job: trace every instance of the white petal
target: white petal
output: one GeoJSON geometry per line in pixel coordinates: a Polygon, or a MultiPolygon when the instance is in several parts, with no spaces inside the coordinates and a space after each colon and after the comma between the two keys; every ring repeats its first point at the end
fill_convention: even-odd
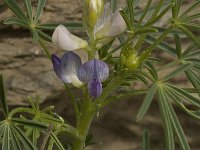
{"type": "Polygon", "coordinates": [[[101,17],[97,20],[97,24],[95,25],[94,32],[95,33],[99,32],[104,26],[105,24],[111,20],[112,15],[113,15],[111,10],[109,6],[107,5],[105,5],[104,10],[104,12],[101,17]]]}
{"type": "Polygon", "coordinates": [[[69,75],[67,74],[62,74],[61,72],[61,77],[60,77],[63,82],[66,83],[71,83],[71,79],[69,75]]]}
{"type": "Polygon", "coordinates": [[[62,81],[65,83],[70,83],[74,85],[76,87],[81,87],[83,85],[83,81],[82,83],[78,78],[77,75],[72,73],[73,74],[63,74],[61,77],[62,81]]]}
{"type": "Polygon", "coordinates": [[[117,10],[112,16],[109,21],[108,19],[107,22],[103,25],[99,31],[97,31],[95,35],[97,39],[101,39],[109,37],[112,37],[122,33],[126,28],[126,24],[119,12],[119,10],[117,10]]]}
{"type": "Polygon", "coordinates": [[[83,81],[82,83],[78,78],[77,75],[74,74],[70,75],[71,81],[71,83],[76,87],[81,87],[83,85],[83,81]]]}
{"type": "Polygon", "coordinates": [[[85,48],[87,46],[87,42],[84,40],[83,40],[76,36],[70,33],[65,26],[61,25],[59,25],[54,31],[52,37],[52,41],[59,49],[63,50],[67,50],[69,51],[78,49],[83,48],[85,48]]]}
{"type": "Polygon", "coordinates": [[[120,10],[116,11],[113,15],[111,19],[111,26],[109,32],[106,34],[109,36],[115,36],[119,34],[120,34],[125,31],[126,27],[126,24],[123,18],[119,12],[119,11],[120,10]]]}

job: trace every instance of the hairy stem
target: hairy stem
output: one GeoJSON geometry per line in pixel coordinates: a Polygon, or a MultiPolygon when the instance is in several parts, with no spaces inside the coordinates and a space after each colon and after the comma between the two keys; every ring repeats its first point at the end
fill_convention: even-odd
{"type": "Polygon", "coordinates": [[[75,98],[71,90],[67,84],[63,84],[65,85],[65,89],[66,89],[70,97],[72,105],[73,105],[75,114],[76,116],[76,124],[78,124],[80,118],[79,109],[75,98]]]}
{"type": "Polygon", "coordinates": [[[44,49],[46,55],[50,60],[51,58],[51,54],[44,43],[42,39],[39,39],[39,42],[43,49],[44,49]]]}
{"type": "Polygon", "coordinates": [[[86,100],[86,104],[87,103],[82,116],[79,123],[77,128],[80,136],[81,138],[74,141],[73,143],[72,150],[83,150],[85,146],[85,142],[90,126],[94,116],[96,113],[96,107],[92,101],[88,100],[86,100]]]}

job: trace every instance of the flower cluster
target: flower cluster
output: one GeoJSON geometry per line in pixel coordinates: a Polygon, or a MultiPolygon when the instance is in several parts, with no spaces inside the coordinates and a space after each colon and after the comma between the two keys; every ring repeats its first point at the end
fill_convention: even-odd
{"type": "MultiPolygon", "coordinates": [[[[52,41],[58,48],[62,50],[66,50],[66,51],[61,58],[57,57],[56,55],[52,55],[52,60],[54,69],[58,77],[65,83],[72,83],[76,87],[81,87],[84,83],[87,84],[88,89],[89,93],[92,97],[96,98],[100,96],[102,92],[102,86],[101,82],[107,79],[109,75],[109,70],[108,65],[104,62],[95,58],[86,62],[86,63],[82,64],[81,59],[78,55],[71,51],[80,49],[84,50],[91,46],[86,41],[74,35],[67,30],[64,25],[59,25],[55,30],[52,37],[52,41]]],[[[94,43],[98,43],[102,44],[108,42],[116,36],[122,33],[126,29],[126,25],[123,19],[118,10],[113,13],[108,6],[102,7],[103,1],[97,0],[87,0],[85,3],[86,9],[84,14],[89,14],[86,11],[93,10],[89,17],[91,19],[85,19],[83,24],[88,25],[88,27],[86,26],[88,32],[92,31],[92,35],[90,34],[88,35],[93,37],[94,43]]],[[[92,50],[94,52],[98,49],[94,46],[92,50]]]]}
{"type": "Polygon", "coordinates": [[[106,63],[100,60],[94,59],[82,64],[81,60],[79,56],[73,52],[69,51],[70,52],[65,52],[61,59],[56,56],[57,55],[52,55],[52,60],[54,69],[58,77],[65,83],[71,83],[76,87],[80,87],[84,83],[86,83],[88,87],[89,92],[92,97],[96,98],[100,96],[102,92],[102,86],[101,82],[102,82],[108,78],[109,74],[109,69],[106,63]]]}

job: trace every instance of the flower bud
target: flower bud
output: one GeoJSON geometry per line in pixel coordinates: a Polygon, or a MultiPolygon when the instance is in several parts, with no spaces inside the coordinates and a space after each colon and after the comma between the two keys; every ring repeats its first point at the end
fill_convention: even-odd
{"type": "Polygon", "coordinates": [[[132,54],[128,56],[127,55],[125,62],[124,66],[125,64],[125,68],[126,67],[129,69],[137,69],[139,66],[139,58],[136,54],[132,54]]]}
{"type": "Polygon", "coordinates": [[[84,25],[88,28],[93,29],[97,21],[97,20],[101,15],[104,9],[104,4],[103,0],[85,0],[84,8],[83,13],[83,19],[84,25]]]}

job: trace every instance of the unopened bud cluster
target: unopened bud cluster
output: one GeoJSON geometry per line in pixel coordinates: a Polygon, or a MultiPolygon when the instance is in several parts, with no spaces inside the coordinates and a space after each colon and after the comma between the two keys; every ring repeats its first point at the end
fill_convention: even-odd
{"type": "Polygon", "coordinates": [[[97,19],[101,16],[104,10],[104,4],[103,0],[85,0],[83,14],[83,22],[86,28],[92,30],[96,24],[97,23],[97,19]]]}

